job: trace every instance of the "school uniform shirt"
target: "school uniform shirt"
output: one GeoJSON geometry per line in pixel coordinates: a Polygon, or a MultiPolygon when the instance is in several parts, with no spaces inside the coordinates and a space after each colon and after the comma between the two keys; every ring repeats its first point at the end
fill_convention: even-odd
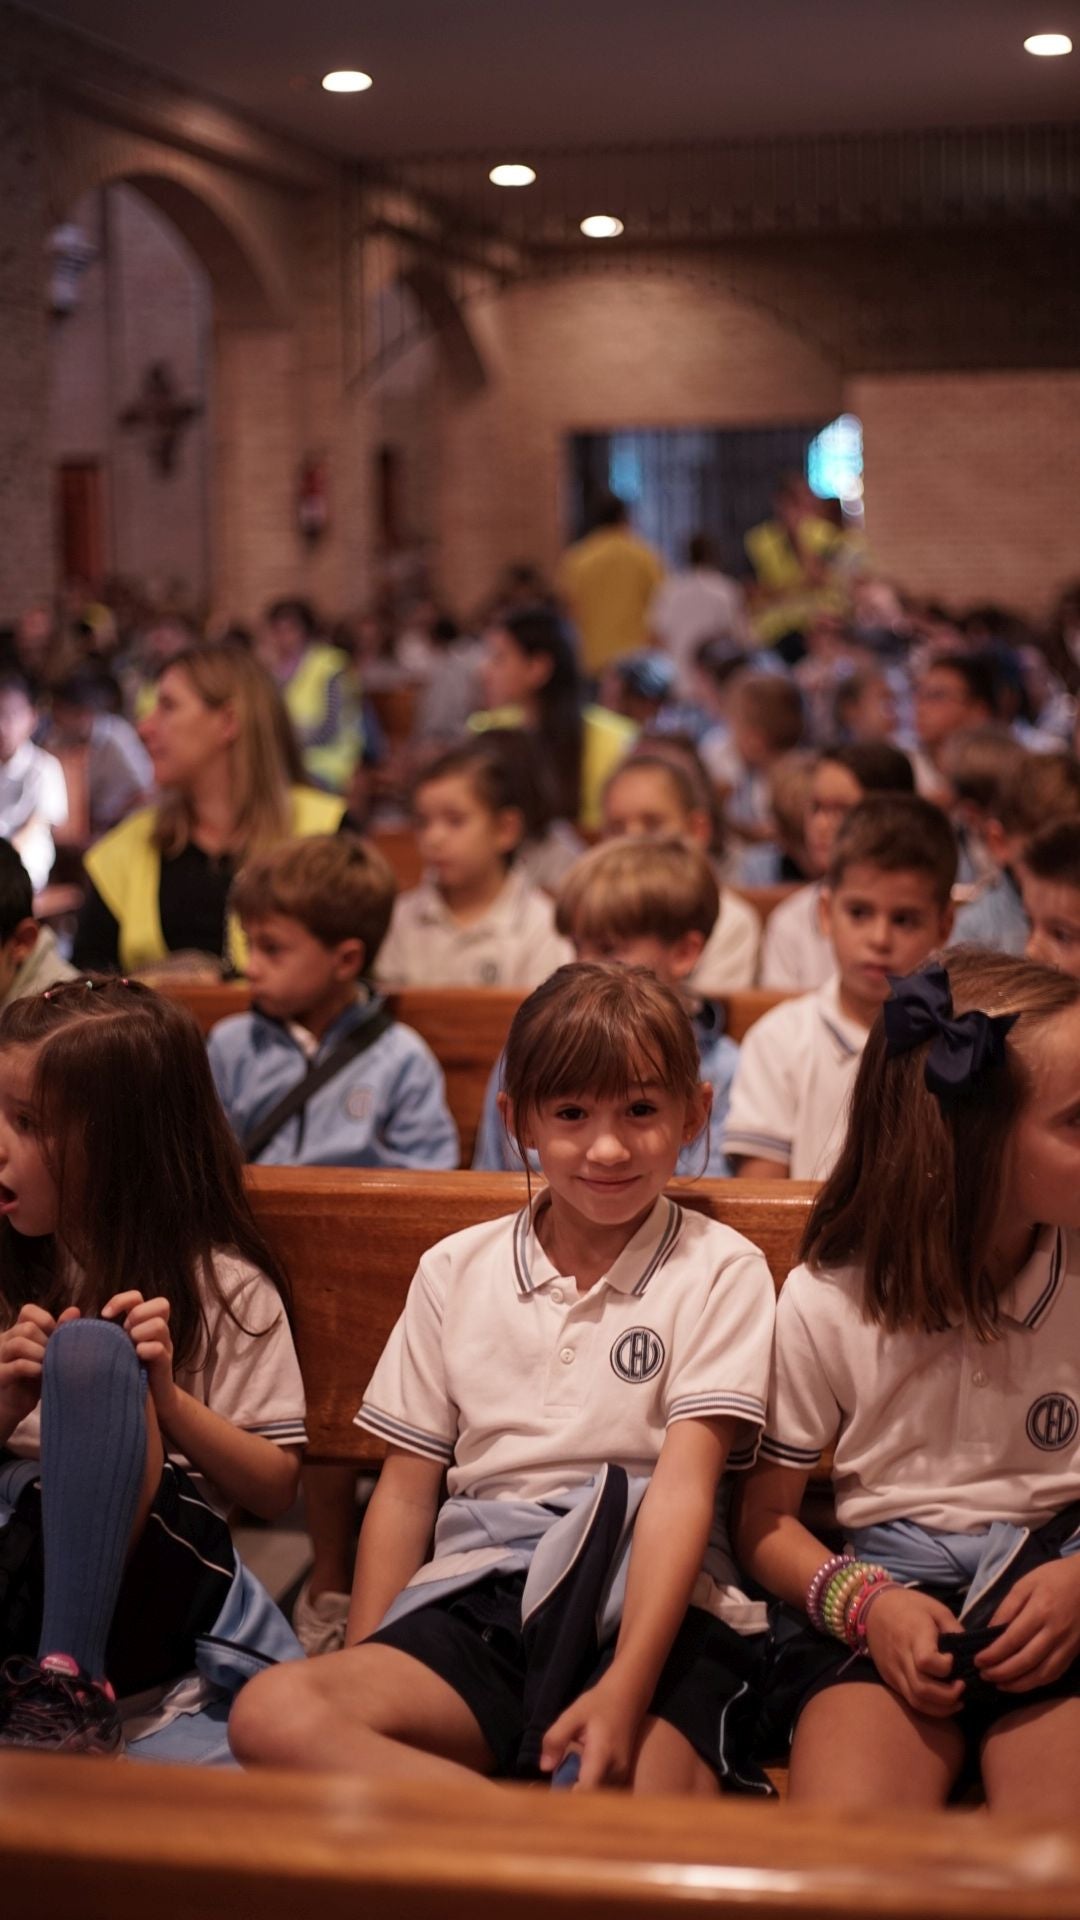
{"type": "Polygon", "coordinates": [[[693,991],[704,996],[718,996],[750,986],[755,979],[761,935],[761,920],[756,910],[729,886],[722,886],[719,915],[688,982],[693,991]]]}
{"type": "Polygon", "coordinates": [[[760,984],[767,988],[802,992],[822,986],[834,972],[835,960],[831,943],[821,927],[819,905],[822,891],[820,881],[796,890],[774,909],[766,922],[761,953],[760,984]]]}
{"type": "Polygon", "coordinates": [[[842,1145],[848,1100],[868,1031],[841,1012],[838,978],[835,974],[823,987],[773,1008],[751,1027],[742,1042],[723,1141],[728,1157],[760,1158],[788,1164],[789,1177],[796,1180],[822,1180],[830,1173],[842,1145]]]}
{"type": "Polygon", "coordinates": [[[998,952],[1019,956],[1024,954],[1030,929],[1019,890],[1008,871],[1000,871],[982,893],[957,911],[950,943],[980,946],[998,952]]]}
{"type": "Polygon", "coordinates": [[[68,817],[68,795],[63,769],[57,757],[26,741],[6,762],[0,763],[0,837],[19,841],[18,850],[36,892],[47,884],[55,857],[52,829],[64,824],[68,817]]]}
{"type": "Polygon", "coordinates": [[[681,1419],[734,1417],[739,1423],[731,1463],[750,1464],[763,1418],[774,1310],[774,1287],[763,1255],[740,1235],[662,1195],[605,1276],[583,1294],[552,1266],[536,1235],[536,1214],[551,1202],[545,1192],[532,1207],[454,1234],[423,1255],[404,1307],[365,1393],[355,1423],[392,1444],[446,1465],[449,1496],[537,1502],[587,1483],[610,1461],[639,1476],[652,1473],[668,1427],[681,1419]]]}
{"type": "MultiPolygon", "coordinates": [[[[714,1089],[707,1150],[701,1138],[682,1148],[675,1169],[676,1176],[721,1178],[730,1177],[731,1170],[722,1142],[732,1080],[739,1060],[739,1046],[724,1033],[722,1011],[705,1001],[692,1016],[699,1050],[700,1078],[714,1089]]],[[[503,1058],[501,1054],[489,1077],[472,1162],[473,1170],[500,1172],[521,1172],[525,1165],[504,1124],[498,1108],[498,1095],[502,1088],[503,1058]]],[[[531,1149],[528,1162],[534,1171],[539,1171],[539,1158],[531,1149]]]]}
{"type": "Polygon", "coordinates": [[[862,1317],[863,1275],[857,1266],[819,1274],[798,1266],[785,1282],[779,1299],[768,1419],[761,1453],[776,1463],[810,1471],[835,1438],[833,1475],[838,1520],[846,1531],[904,1517],[925,1528],[967,1533],[1001,1522],[1037,1527],[1080,1497],[1080,1234],[1044,1228],[1027,1263],[1001,1300],[1000,1338],[981,1343],[964,1323],[939,1333],[889,1332],[862,1317]]]}
{"type": "Polygon", "coordinates": [[[480,920],[464,925],[453,915],[434,883],[427,881],[397,897],[388,934],[379,952],[376,971],[379,980],[399,986],[440,986],[534,988],[575,955],[571,944],[555,931],[553,902],[529,886],[521,875],[511,870],[494,902],[480,920]]]}
{"type": "MultiPolygon", "coordinates": [[[[194,1365],[175,1374],[178,1386],[244,1431],[262,1436],[279,1446],[300,1447],[306,1445],[304,1388],[292,1336],[282,1301],[271,1280],[252,1264],[233,1254],[218,1252],[213,1261],[215,1275],[231,1312],[209,1291],[200,1272],[195,1277],[208,1328],[208,1340],[199,1342],[194,1365]]],[[[40,1458],[40,1409],[36,1409],[11,1432],[6,1450],[22,1458],[40,1458]]],[[[235,1503],[196,1470],[179,1450],[167,1444],[168,1456],[191,1477],[202,1497],[222,1516],[235,1503]]]]}
{"type": "MultiPolygon", "coordinates": [[[[460,1156],[457,1131],[447,1105],[443,1071],[423,1039],[409,1027],[396,1022],[313,1094],[302,1111],[283,1123],[257,1158],[260,1164],[456,1169],[460,1156]]],[[[319,1041],[297,1024],[287,1025],[256,1012],[229,1017],[214,1028],[207,1043],[211,1070],[229,1122],[242,1144],[312,1066],[321,1062],[345,1036],[375,1017],[385,1005],[380,995],[358,1000],[334,1021],[319,1041]]]]}

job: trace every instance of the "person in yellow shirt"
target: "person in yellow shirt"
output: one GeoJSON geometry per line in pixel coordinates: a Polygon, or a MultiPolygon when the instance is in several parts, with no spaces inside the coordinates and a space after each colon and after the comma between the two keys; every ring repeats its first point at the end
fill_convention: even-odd
{"type": "Polygon", "coordinates": [[[846,612],[850,603],[851,578],[861,561],[858,539],[826,518],[823,507],[800,472],[783,474],[773,497],[774,517],[750,529],[743,542],[757,582],[752,594],[754,628],[762,644],[775,647],[791,665],[803,656],[801,636],[816,614],[823,611],[846,612]]]}
{"type": "Polygon", "coordinates": [[[603,496],[588,534],[565,551],[557,569],[556,586],[580,635],[582,665],[587,675],[596,678],[613,658],[642,649],[648,642],[648,614],[654,594],[664,576],[664,565],[658,553],[629,529],[626,505],[616,495],[603,496]]]}

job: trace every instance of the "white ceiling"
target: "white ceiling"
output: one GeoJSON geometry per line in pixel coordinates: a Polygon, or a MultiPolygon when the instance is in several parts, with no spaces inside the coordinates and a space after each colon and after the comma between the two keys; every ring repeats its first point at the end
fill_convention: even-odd
{"type": "Polygon", "coordinates": [[[474,152],[509,157],[543,148],[716,140],[793,133],[853,131],[1072,119],[1080,106],[1080,0],[305,0],[183,0],[41,0],[31,11],[98,40],[307,142],[361,158],[474,152]],[[325,69],[356,66],[373,74],[375,86],[361,96],[330,97],[317,84],[325,69]],[[1026,34],[1051,29],[1070,31],[1078,50],[1065,60],[1035,60],[1022,50],[1026,34]]]}

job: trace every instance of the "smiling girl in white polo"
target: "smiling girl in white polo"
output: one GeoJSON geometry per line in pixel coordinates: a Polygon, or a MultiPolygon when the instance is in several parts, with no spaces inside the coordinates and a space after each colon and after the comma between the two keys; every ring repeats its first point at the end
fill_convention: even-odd
{"type": "Polygon", "coordinates": [[[710,1104],[692,1026],[681,1000],[644,970],[582,964],[560,968],[517,1012],[506,1050],[504,1115],[523,1151],[535,1147],[547,1183],[521,1212],[452,1235],[425,1255],[357,1418],[391,1447],[361,1534],[346,1650],[256,1679],[239,1701],[230,1736],[241,1759],[422,1778],[579,1776],[580,1786],[623,1783],[655,1791],[770,1790],[749,1756],[765,1610],[742,1593],[727,1537],[725,1467],[749,1463],[763,1418],[775,1295],[764,1257],[742,1237],[665,1196],[681,1148],[706,1133],[710,1104]]]}
{"type": "Polygon", "coordinates": [[[778,1308],[773,1379],[761,1460],[746,1488],[737,1540],[745,1565],[784,1602],[775,1619],[769,1718],[787,1733],[794,1724],[790,1797],[854,1809],[942,1804],[965,1768],[978,1766],[990,1808],[1063,1819],[1075,1815],[1080,1767],[1080,982],[1027,962],[961,948],[893,986],[863,1053],[843,1151],[810,1216],[800,1265],[784,1284],[778,1308]],[[844,1552],[832,1556],[798,1518],[807,1479],[828,1447],[844,1552]]]}

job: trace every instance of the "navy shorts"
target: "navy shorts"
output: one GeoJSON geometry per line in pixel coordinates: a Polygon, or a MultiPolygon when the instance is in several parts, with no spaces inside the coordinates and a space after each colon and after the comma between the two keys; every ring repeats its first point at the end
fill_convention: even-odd
{"type": "MultiPolygon", "coordinates": [[[[869,1656],[853,1653],[846,1645],[814,1628],[804,1614],[782,1603],[772,1611],[761,1726],[762,1751],[771,1762],[786,1757],[800,1715],[815,1696],[834,1687],[856,1684],[887,1685],[869,1656]]],[[[999,1721],[1026,1708],[1080,1695],[1080,1658],[1047,1687],[1023,1693],[1005,1692],[977,1678],[965,1684],[965,1695],[955,1718],[964,1735],[969,1758],[976,1757],[983,1738],[999,1721]]],[[[958,1598],[956,1590],[926,1588],[928,1592],[955,1611],[958,1598]]]]}
{"type": "MultiPolygon", "coordinates": [[[[410,1655],[447,1682],[469,1707],[495,1759],[495,1772],[502,1777],[537,1777],[519,1759],[524,1735],[523,1692],[526,1666],[521,1624],[521,1601],[526,1575],[490,1576],[465,1590],[423,1606],[376,1631],[365,1644],[388,1645],[410,1655]]],[[[774,1790],[754,1758],[765,1635],[742,1636],[701,1609],[691,1608],[678,1632],[650,1703],[649,1714],[675,1727],[714,1771],[725,1790],[769,1796],[774,1790]]],[[[608,1669],[614,1656],[614,1643],[600,1651],[594,1668],[577,1693],[596,1683],[608,1669]]]]}
{"type": "MultiPolygon", "coordinates": [[[[196,1638],[212,1629],[229,1591],[235,1571],[235,1556],[228,1524],[209,1507],[185,1472],[166,1460],[155,1499],[124,1574],[107,1646],[106,1673],[120,1698],[173,1682],[193,1667],[196,1638]]],[[[19,1497],[10,1523],[0,1531],[0,1661],[12,1654],[36,1654],[44,1604],[44,1577],[40,1485],[35,1480],[19,1497]]]]}

